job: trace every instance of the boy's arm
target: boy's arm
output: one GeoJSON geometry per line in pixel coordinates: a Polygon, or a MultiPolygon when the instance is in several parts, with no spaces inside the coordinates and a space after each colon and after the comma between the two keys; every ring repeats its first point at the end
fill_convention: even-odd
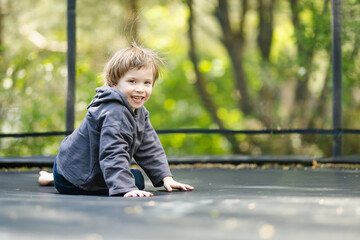
{"type": "Polygon", "coordinates": [[[128,152],[125,150],[129,148],[129,142],[131,142],[131,137],[125,133],[121,133],[119,126],[112,125],[114,126],[106,126],[101,129],[100,143],[99,150],[99,160],[101,169],[107,186],[109,190],[109,195],[121,195],[134,190],[138,190],[138,188],[136,187],[134,178],[130,170],[130,157],[128,152]]]}
{"type": "Polygon", "coordinates": [[[163,179],[166,177],[173,177],[169,167],[165,152],[161,144],[157,134],[151,124],[148,118],[145,124],[143,140],[141,144],[134,155],[134,158],[139,165],[146,173],[152,182],[155,187],[159,187],[163,185],[163,179]]]}

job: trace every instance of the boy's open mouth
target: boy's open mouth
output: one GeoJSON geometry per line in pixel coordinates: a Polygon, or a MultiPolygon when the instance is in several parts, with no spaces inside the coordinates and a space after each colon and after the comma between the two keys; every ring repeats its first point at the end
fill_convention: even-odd
{"type": "Polygon", "coordinates": [[[145,97],[135,96],[130,97],[136,102],[141,102],[144,98],[145,97]]]}

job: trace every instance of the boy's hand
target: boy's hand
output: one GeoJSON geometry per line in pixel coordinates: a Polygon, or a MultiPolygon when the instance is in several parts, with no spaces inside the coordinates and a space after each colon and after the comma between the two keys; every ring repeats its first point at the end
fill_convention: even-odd
{"type": "Polygon", "coordinates": [[[154,194],[146,191],[138,190],[134,190],[129,192],[128,192],[123,196],[126,197],[152,197],[153,195],[154,194]]]}
{"type": "Polygon", "coordinates": [[[165,177],[163,180],[164,186],[167,191],[171,192],[173,188],[178,189],[185,191],[190,190],[194,190],[194,187],[193,187],[189,185],[183,184],[174,180],[172,177],[165,177]]]}

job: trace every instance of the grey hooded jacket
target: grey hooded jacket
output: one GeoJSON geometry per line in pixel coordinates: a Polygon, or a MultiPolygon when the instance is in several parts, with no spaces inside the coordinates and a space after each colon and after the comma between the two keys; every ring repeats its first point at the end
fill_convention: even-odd
{"type": "Polygon", "coordinates": [[[118,195],[137,189],[134,178],[130,170],[131,161],[133,158],[149,177],[155,187],[163,186],[162,179],[167,176],[172,176],[170,171],[165,153],[158,137],[149,120],[149,113],[144,106],[133,112],[124,94],[118,89],[111,87],[101,87],[96,89],[97,93],[88,107],[88,112],[79,127],[70,135],[65,138],[61,144],[56,160],[57,170],[61,174],[70,182],[76,186],[84,190],[93,191],[101,189],[109,189],[109,195],[118,195]]]}

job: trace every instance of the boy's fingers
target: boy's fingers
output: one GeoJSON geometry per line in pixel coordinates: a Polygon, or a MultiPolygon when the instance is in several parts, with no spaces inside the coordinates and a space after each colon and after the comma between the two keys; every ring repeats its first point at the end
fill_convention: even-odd
{"type": "Polygon", "coordinates": [[[170,192],[172,191],[172,186],[171,188],[170,184],[164,184],[165,189],[170,192]]]}
{"type": "Polygon", "coordinates": [[[171,181],[165,181],[164,183],[164,187],[167,191],[171,192],[173,188],[178,189],[185,191],[190,190],[194,190],[194,187],[191,186],[186,184],[183,184],[179,182],[173,180],[171,181]]]}
{"type": "Polygon", "coordinates": [[[142,193],[144,198],[145,197],[151,197],[152,195],[152,193],[144,191],[142,193]]]}
{"type": "Polygon", "coordinates": [[[133,192],[129,192],[124,195],[124,197],[149,197],[153,196],[153,194],[149,192],[143,191],[131,191],[133,192]]]}
{"type": "Polygon", "coordinates": [[[174,186],[171,187],[185,191],[189,190],[193,190],[194,188],[188,185],[181,184],[174,186]]]}
{"type": "Polygon", "coordinates": [[[127,193],[123,196],[126,197],[132,197],[132,193],[127,193]]]}
{"type": "Polygon", "coordinates": [[[184,190],[185,191],[189,190],[193,190],[194,188],[192,186],[184,184],[179,184],[178,188],[184,190]]]}

